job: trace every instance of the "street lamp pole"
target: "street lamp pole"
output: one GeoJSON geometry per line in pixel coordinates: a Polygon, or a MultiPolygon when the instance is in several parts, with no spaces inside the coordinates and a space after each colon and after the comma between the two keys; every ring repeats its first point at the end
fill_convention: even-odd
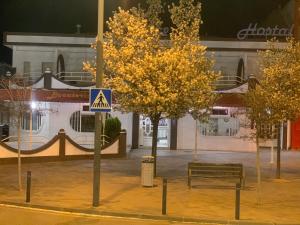
{"type": "MultiPolygon", "coordinates": [[[[100,200],[100,179],[101,157],[101,147],[102,125],[102,117],[101,112],[95,112],[95,126],[94,149],[94,162],[93,193],[93,206],[98,208],[100,200]]],[[[98,31],[96,43],[96,88],[101,88],[103,84],[103,33],[104,11],[104,0],[98,0],[98,31]]]]}

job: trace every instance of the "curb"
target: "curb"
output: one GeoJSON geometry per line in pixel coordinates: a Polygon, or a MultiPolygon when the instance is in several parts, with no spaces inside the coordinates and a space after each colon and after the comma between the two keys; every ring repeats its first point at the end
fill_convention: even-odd
{"type": "Polygon", "coordinates": [[[79,209],[69,208],[50,206],[38,205],[22,203],[17,203],[4,201],[0,201],[0,205],[10,207],[19,207],[31,209],[37,209],[53,211],[59,212],[72,213],[85,214],[86,216],[90,215],[97,216],[101,216],[105,217],[106,216],[133,219],[150,220],[165,221],[178,222],[201,223],[215,224],[238,225],[300,225],[300,224],[289,224],[275,223],[258,221],[246,220],[218,220],[204,219],[189,217],[182,217],[163,215],[155,215],[145,214],[131,213],[111,211],[106,211],[91,209],[79,209]]]}

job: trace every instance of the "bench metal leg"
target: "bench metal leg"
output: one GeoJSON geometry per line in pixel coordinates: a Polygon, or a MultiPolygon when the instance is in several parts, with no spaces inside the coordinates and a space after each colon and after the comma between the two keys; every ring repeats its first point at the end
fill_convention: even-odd
{"type": "Polygon", "coordinates": [[[191,171],[192,170],[188,169],[188,184],[189,190],[191,187],[191,171]]]}
{"type": "Polygon", "coordinates": [[[240,179],[240,183],[241,189],[245,189],[245,178],[243,177],[241,178],[240,179]]]}
{"type": "Polygon", "coordinates": [[[242,189],[245,189],[245,179],[246,173],[245,175],[245,171],[243,168],[243,174],[242,181],[241,185],[242,183],[242,189]]]}

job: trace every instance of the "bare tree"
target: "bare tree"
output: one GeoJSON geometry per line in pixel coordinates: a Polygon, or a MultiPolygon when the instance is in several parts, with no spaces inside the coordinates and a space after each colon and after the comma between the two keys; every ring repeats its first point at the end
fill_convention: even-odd
{"type": "Polygon", "coordinates": [[[17,138],[18,160],[18,182],[19,190],[22,191],[21,168],[21,134],[22,118],[25,113],[31,110],[29,99],[30,100],[31,93],[32,89],[26,85],[29,84],[20,76],[14,76],[10,78],[1,78],[0,80],[1,100],[1,104],[2,110],[9,113],[9,125],[13,127],[17,127],[17,138]]]}

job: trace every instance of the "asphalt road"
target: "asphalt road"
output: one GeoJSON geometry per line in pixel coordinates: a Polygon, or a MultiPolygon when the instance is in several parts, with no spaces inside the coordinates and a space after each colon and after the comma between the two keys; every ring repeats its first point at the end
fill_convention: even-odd
{"type": "MultiPolygon", "coordinates": [[[[194,225],[198,224],[207,225],[202,223],[181,223],[168,221],[154,220],[145,220],[139,219],[123,218],[104,216],[75,213],[72,213],[57,211],[36,209],[20,207],[16,207],[0,205],[0,224],[3,225],[97,225],[160,225],[188,225],[186,224],[194,225]]],[[[218,225],[216,224],[210,224],[211,225],[218,225]]]]}

